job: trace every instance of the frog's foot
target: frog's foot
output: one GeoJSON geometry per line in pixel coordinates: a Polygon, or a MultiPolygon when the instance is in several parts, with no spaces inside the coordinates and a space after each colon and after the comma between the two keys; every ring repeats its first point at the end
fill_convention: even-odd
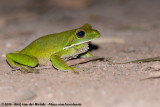
{"type": "Polygon", "coordinates": [[[76,71],[80,69],[81,68],[76,67],[71,67],[71,71],[76,74],[78,74],[80,73],[76,71]]]}
{"type": "Polygon", "coordinates": [[[38,69],[37,71],[37,69],[24,66],[23,66],[19,67],[19,68],[22,73],[40,73],[38,69]]]}
{"type": "Polygon", "coordinates": [[[12,71],[20,70],[22,73],[40,73],[38,69],[24,66],[19,66],[15,67],[12,67],[12,71]]]}
{"type": "Polygon", "coordinates": [[[70,67],[67,69],[60,69],[56,68],[60,71],[66,72],[70,71],[76,74],[79,74],[79,72],[77,72],[77,67],[70,67]]]}

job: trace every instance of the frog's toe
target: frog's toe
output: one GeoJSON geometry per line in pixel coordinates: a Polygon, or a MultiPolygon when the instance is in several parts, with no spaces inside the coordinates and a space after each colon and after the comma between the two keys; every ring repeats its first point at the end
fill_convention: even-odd
{"type": "Polygon", "coordinates": [[[81,68],[76,67],[72,67],[71,70],[73,73],[78,74],[80,73],[76,71],[81,68]]]}
{"type": "Polygon", "coordinates": [[[37,69],[33,68],[32,69],[33,73],[37,73],[36,74],[41,72],[37,69]]]}
{"type": "Polygon", "coordinates": [[[24,73],[40,73],[39,70],[38,70],[34,68],[24,67],[20,67],[21,72],[24,73]]]}
{"type": "Polygon", "coordinates": [[[12,67],[12,71],[16,71],[22,69],[19,67],[14,66],[16,67],[12,67]]]}
{"type": "Polygon", "coordinates": [[[73,73],[78,74],[80,73],[74,70],[73,72],[72,70],[73,73]]]}

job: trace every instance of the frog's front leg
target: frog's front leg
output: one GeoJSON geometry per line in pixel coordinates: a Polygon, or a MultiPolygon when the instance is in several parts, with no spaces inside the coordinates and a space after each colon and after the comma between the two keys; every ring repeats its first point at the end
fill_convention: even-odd
{"type": "Polygon", "coordinates": [[[91,53],[88,52],[84,54],[79,57],[84,58],[94,57],[91,53]]]}
{"type": "Polygon", "coordinates": [[[13,67],[17,67],[23,72],[39,72],[35,69],[29,67],[36,67],[34,66],[38,65],[38,61],[37,58],[27,55],[20,53],[9,53],[8,55],[7,53],[7,57],[6,55],[8,63],[13,67]]]}
{"type": "Polygon", "coordinates": [[[69,71],[70,70],[76,73],[77,73],[73,68],[68,66],[60,57],[60,56],[52,54],[50,58],[52,63],[54,67],[60,70],[65,71],[69,71]]]}

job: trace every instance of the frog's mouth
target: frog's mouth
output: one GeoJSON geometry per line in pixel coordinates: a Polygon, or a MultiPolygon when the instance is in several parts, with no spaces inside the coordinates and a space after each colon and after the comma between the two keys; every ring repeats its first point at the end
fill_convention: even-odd
{"type": "Polygon", "coordinates": [[[70,48],[74,46],[78,45],[92,41],[93,39],[79,43],[68,46],[63,48],[63,50],[70,48]]]}

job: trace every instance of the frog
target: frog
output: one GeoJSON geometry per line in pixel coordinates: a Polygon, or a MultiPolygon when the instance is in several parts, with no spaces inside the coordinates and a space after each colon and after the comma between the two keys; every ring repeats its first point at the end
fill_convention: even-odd
{"type": "Polygon", "coordinates": [[[95,56],[88,52],[89,48],[89,42],[92,41],[92,40],[100,37],[100,34],[98,30],[91,28],[93,27],[89,24],[84,24],[84,25],[80,27],[75,29],[69,30],[59,33],[49,34],[41,37],[35,40],[29,44],[29,45],[22,49],[22,50],[11,53],[6,54],[6,59],[8,63],[12,68],[16,68],[25,73],[29,73],[38,72],[40,71],[35,68],[38,66],[44,66],[51,65],[58,70],[63,71],[72,71],[76,73],[76,67],[72,67],[67,65],[66,61],[76,58],[79,56],[82,58],[86,58],[93,57],[95,56]]]}

